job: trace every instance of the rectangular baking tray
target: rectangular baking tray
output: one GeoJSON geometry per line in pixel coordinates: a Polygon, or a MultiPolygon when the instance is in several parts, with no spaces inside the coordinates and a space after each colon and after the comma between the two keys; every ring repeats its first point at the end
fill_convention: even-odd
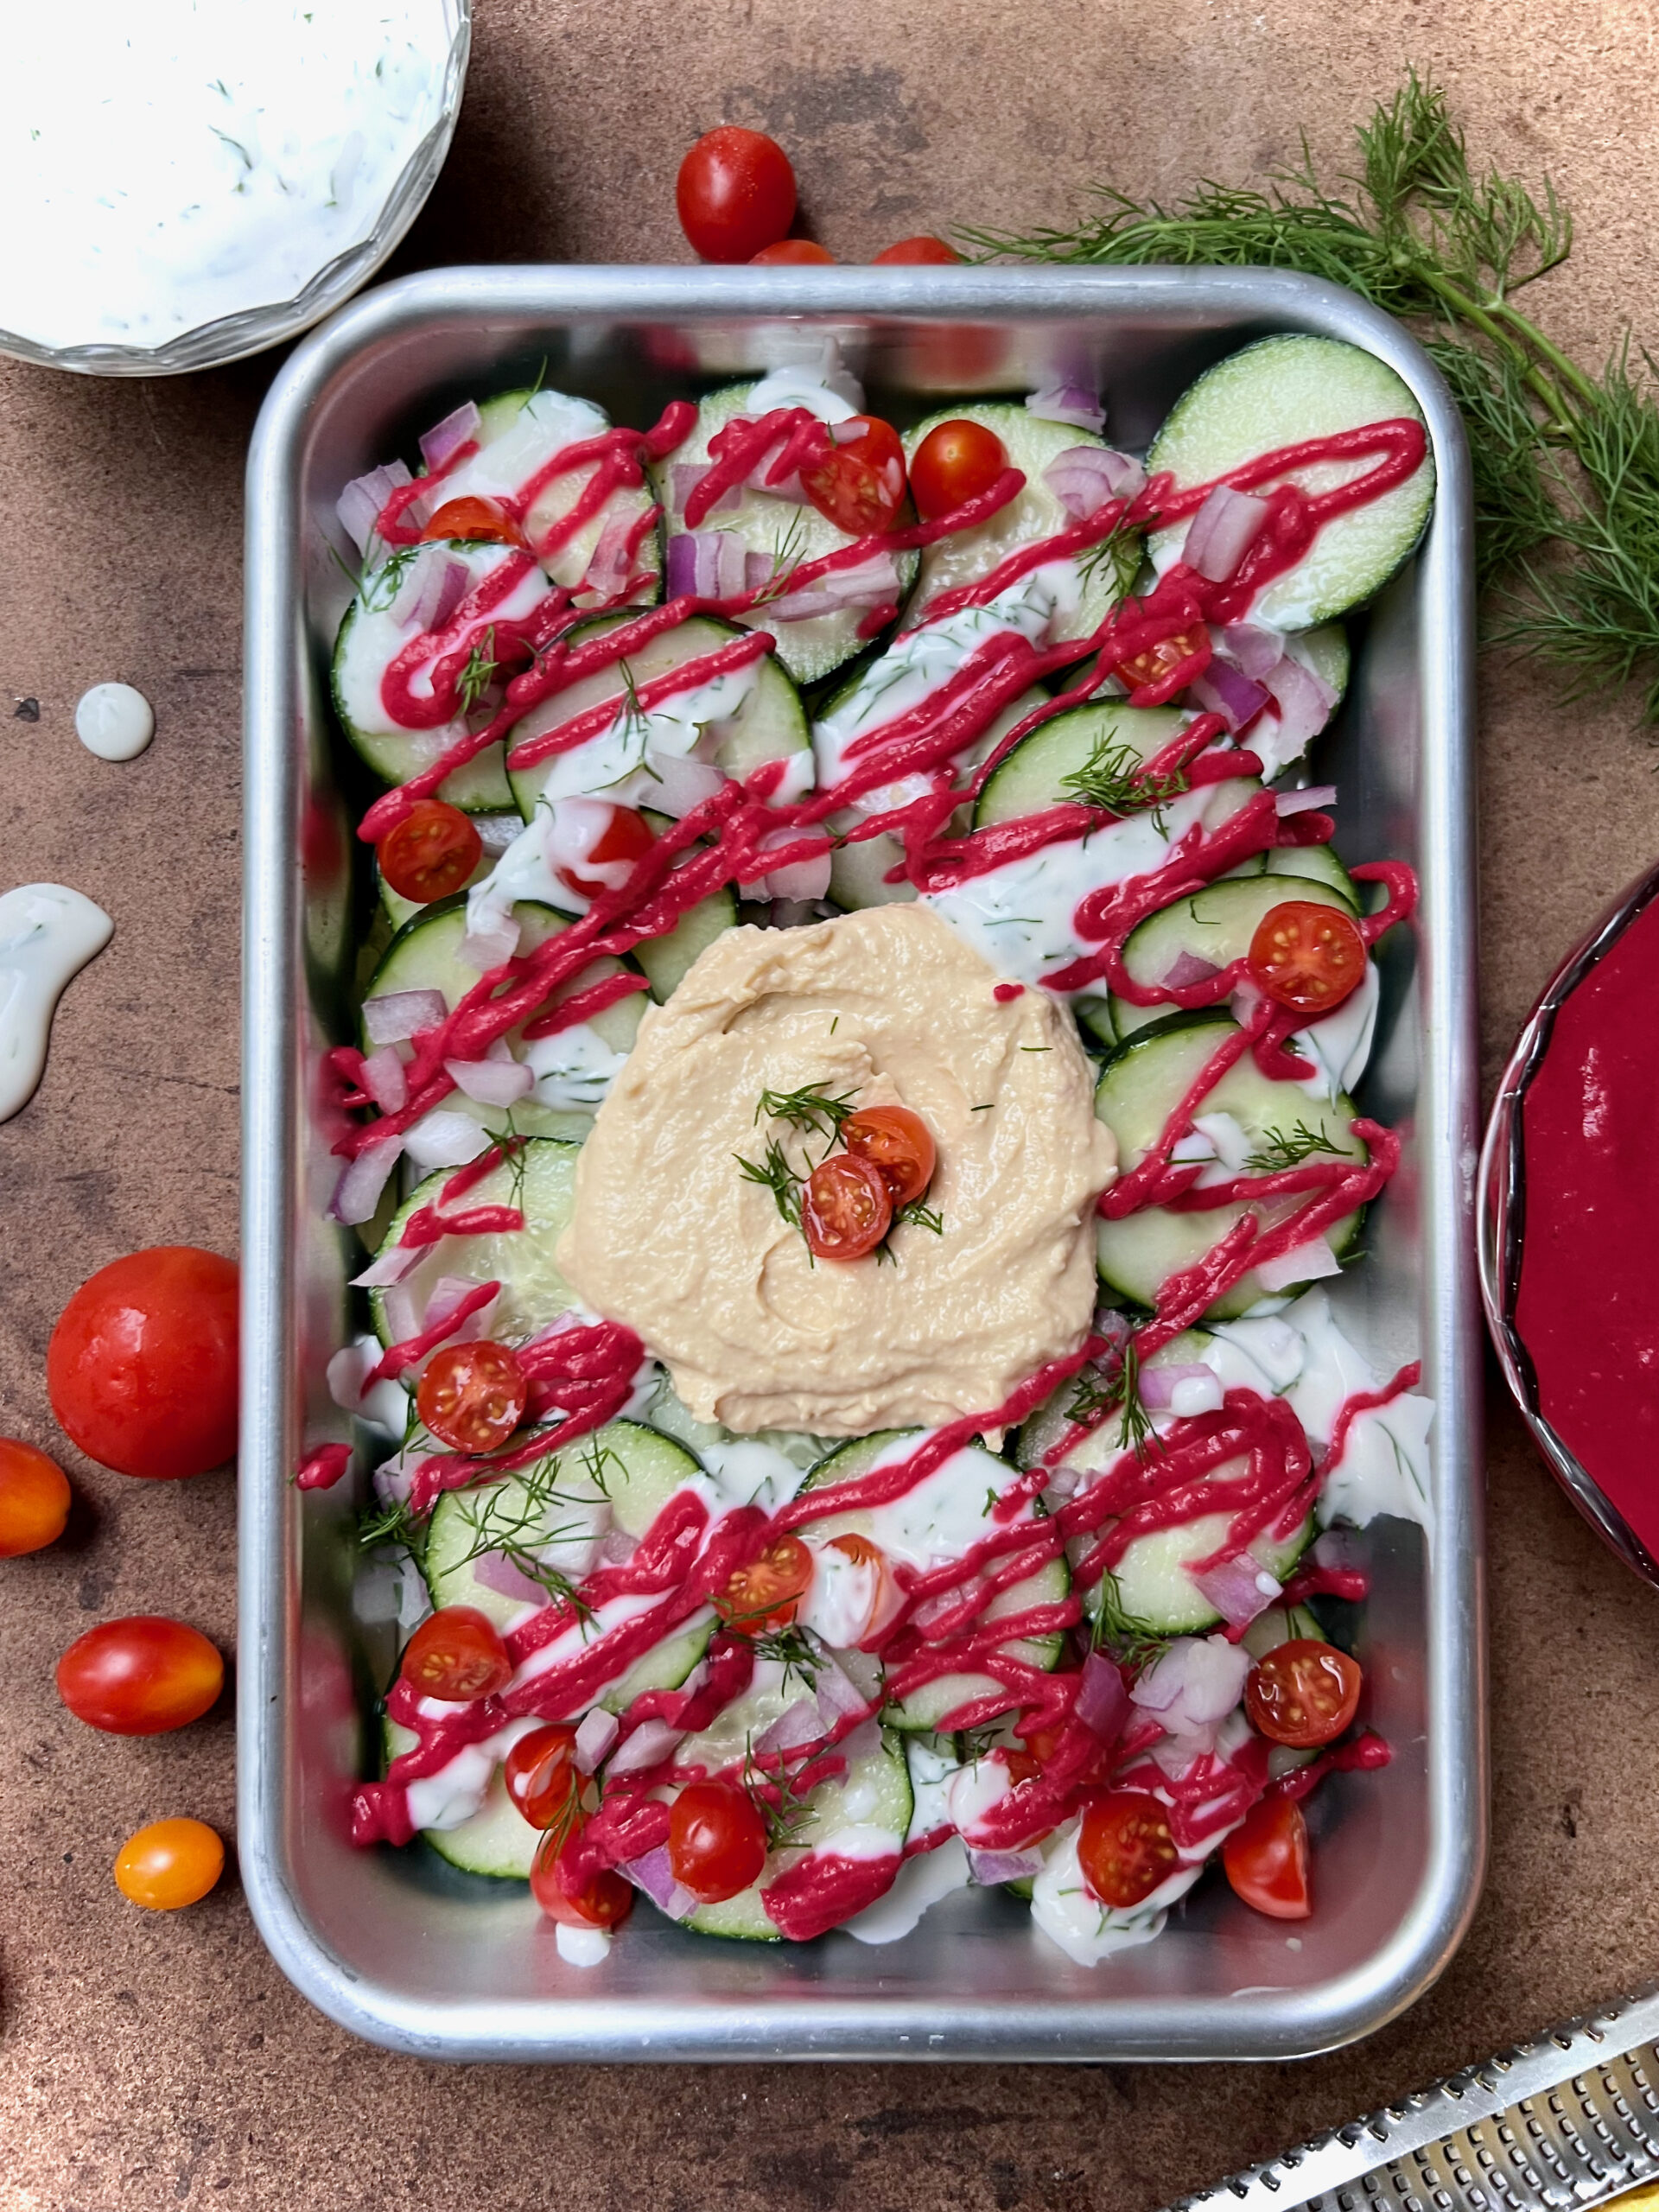
{"type": "Polygon", "coordinates": [[[999,2060],[1269,2058],[1325,2050],[1370,2032],[1409,2005],[1450,1958],[1474,1905],[1484,1862],[1486,1793],[1477,1303],[1470,1223],[1476,1134],[1471,504],[1466,457],[1454,406],[1427,358],[1397,324],[1336,286],[1277,271],[965,269],[677,270],[536,267],[436,270],[382,289],[341,313],[298,349],[273,384],[250,454],[247,517],[244,1316],[238,1840],[242,1876],[260,1932],[287,1974],[325,2013],[371,2040],[429,2057],[576,2060],[899,2057],[999,2060]],[[1356,677],[1318,769],[1340,786],[1338,842],[1349,858],[1406,857],[1421,873],[1419,916],[1385,944],[1383,1024],[1362,1103],[1402,1129],[1405,1160],[1370,1230],[1370,1260],[1337,1287],[1343,1310],[1384,1368],[1420,1352],[1435,1399],[1433,1527],[1374,1523],[1363,1646],[1375,1720],[1395,1750],[1381,1774],[1334,1779],[1314,1802],[1317,1912],[1297,1929],[1258,1917],[1210,1882],[1158,1941],[1088,1970],[1073,1965],[1000,1892],[954,1895],[899,1944],[877,1949],[840,1934],[802,1948],[701,1940],[642,1907],[600,1969],[568,1967],[523,1889],[459,1877],[426,1852],[354,1851],[346,1821],[390,1647],[353,1622],[351,1487],[301,1496],[289,1479],[303,1445],[339,1432],[322,1373],[347,1324],[348,1238],[323,1220],[336,1169],[315,1112],[318,1056],[341,1028],[353,899],[365,888],[342,791],[354,772],[327,724],[327,654],[346,594],[334,505],[340,489],[465,397],[544,378],[644,426],[670,396],[839,346],[880,412],[913,421],[950,395],[1022,392],[1058,378],[1101,382],[1114,441],[1138,448],[1200,369],[1254,337],[1291,329],[1365,346],[1400,371],[1427,417],[1440,476],[1433,523],[1421,550],[1356,627],[1356,677]]]}

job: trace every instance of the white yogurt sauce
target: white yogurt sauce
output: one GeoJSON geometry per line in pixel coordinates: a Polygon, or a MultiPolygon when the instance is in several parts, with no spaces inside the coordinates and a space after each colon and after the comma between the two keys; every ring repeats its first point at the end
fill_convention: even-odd
{"type": "MultiPolygon", "coordinates": [[[[655,806],[661,804],[663,779],[652,764],[659,758],[711,760],[759,683],[764,663],[759,658],[674,693],[653,705],[638,710],[625,701],[612,724],[589,740],[550,760],[543,793],[549,801],[573,795],[601,796],[619,804],[655,806]]],[[[532,715],[516,735],[527,738],[538,726],[532,715]]]]}
{"type": "Polygon", "coordinates": [[[34,1094],[45,1068],[52,1019],[59,997],[71,978],[109,942],[115,926],[108,915],[84,895],[60,885],[34,884],[19,887],[0,897],[0,1122],[16,1114],[34,1094]]]}
{"type": "Polygon", "coordinates": [[[610,1932],[603,1929],[575,1926],[557,1922],[555,1925],[556,1943],[559,1956],[566,1964],[586,1970],[601,1965],[608,1955],[613,1940],[610,1932]]]}
{"type": "MultiPolygon", "coordinates": [[[[365,734],[407,736],[410,747],[410,774],[466,732],[464,712],[436,728],[412,730],[393,721],[383,701],[383,679],[392,661],[422,631],[412,617],[418,590],[416,563],[456,561],[468,570],[467,594],[508,562],[523,557],[509,546],[482,541],[394,556],[394,564],[360,594],[339,657],[337,679],[340,708],[352,724],[365,734]]],[[[527,618],[549,594],[543,572],[532,566],[495,605],[469,626],[467,635],[487,659],[486,634],[494,622],[527,618]]],[[[430,658],[412,672],[409,688],[416,699],[430,698],[439,645],[434,636],[430,658]]],[[[443,647],[447,654],[456,650],[453,639],[443,647]]]]}
{"type": "Polygon", "coordinates": [[[96,756],[110,762],[123,762],[137,757],[149,747],[155,732],[155,715],[149,702],[136,688],[116,681],[92,686],[80,698],[75,710],[75,730],[83,745],[96,756]]]}
{"type": "Polygon", "coordinates": [[[1163,1932],[1170,1907],[1191,1889],[1205,1868],[1204,1854],[1180,1866],[1135,1908],[1108,1909],[1087,1888],[1077,1856],[1078,1822],[1069,1823],[1046,1847],[1045,1864],[1032,1885],[1032,1916],[1036,1927],[1079,1965],[1091,1967],[1113,1953],[1149,1942],[1163,1932]]]}
{"type": "MultiPolygon", "coordinates": [[[[921,1571],[961,1559],[987,1535],[988,1503],[1018,1478],[1007,1462],[976,1446],[961,1448],[897,1498],[883,1504],[855,1509],[856,1521],[885,1554],[921,1571]]],[[[873,1460],[867,1473],[909,1460],[925,1441],[927,1431],[903,1435],[873,1460]]],[[[1015,1517],[1016,1523],[1033,1517],[1028,1501],[1015,1517]]]]}
{"type": "Polygon", "coordinates": [[[966,1847],[959,1837],[953,1836],[938,1848],[909,1859],[900,1868],[891,1888],[879,1900],[842,1924],[845,1932],[867,1944],[881,1945],[899,1940],[914,1929],[927,1910],[945,1896],[969,1885],[970,1867],[966,1847]]]}
{"type": "Polygon", "coordinates": [[[445,69],[454,27],[454,0],[91,0],[82,8],[25,7],[8,13],[4,114],[0,118],[0,201],[8,210],[7,248],[0,262],[0,326],[45,346],[113,344],[153,348],[227,315],[294,300],[327,265],[370,236],[401,173],[442,118],[445,69]]]}

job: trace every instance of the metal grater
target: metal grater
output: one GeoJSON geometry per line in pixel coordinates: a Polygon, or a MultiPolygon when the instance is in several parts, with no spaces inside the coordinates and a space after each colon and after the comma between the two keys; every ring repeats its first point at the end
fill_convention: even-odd
{"type": "Polygon", "coordinates": [[[1584,2212],[1659,2174],[1659,1984],[1594,2014],[1572,2022],[1180,2202],[1172,2212],[1584,2212]]]}

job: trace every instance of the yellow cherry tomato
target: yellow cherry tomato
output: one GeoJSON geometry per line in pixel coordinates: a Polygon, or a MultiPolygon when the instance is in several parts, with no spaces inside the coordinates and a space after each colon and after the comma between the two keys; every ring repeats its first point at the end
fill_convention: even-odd
{"type": "Polygon", "coordinates": [[[60,1467],[48,1455],[19,1439],[0,1438],[0,1557],[20,1555],[42,1548],[54,1541],[63,1532],[71,1503],[70,1485],[60,1467]]]}
{"type": "Polygon", "coordinates": [[[221,1840],[211,1827],[195,1819],[179,1817],[156,1821],[140,1829],[124,1844],[113,1864],[116,1885],[130,1902],[149,1910],[171,1910],[194,1904],[213,1890],[223,1870],[225,1853],[221,1840]]]}

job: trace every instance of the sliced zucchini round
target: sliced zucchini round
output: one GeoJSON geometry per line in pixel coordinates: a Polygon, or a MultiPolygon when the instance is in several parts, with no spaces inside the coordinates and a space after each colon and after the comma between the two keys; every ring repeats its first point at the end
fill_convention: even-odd
{"type": "MultiPolygon", "coordinates": [[[[1249,878],[1221,880],[1149,917],[1129,934],[1123,949],[1124,965],[1136,983],[1158,986],[1183,956],[1201,959],[1217,969],[1247,956],[1258,925],[1273,909],[1291,900],[1353,912],[1341,893],[1329,883],[1309,879],[1292,882],[1274,872],[1249,878]]],[[[1118,1042],[1173,1012],[1167,1001],[1141,1006],[1113,995],[1110,1014],[1118,1042]]]]}

